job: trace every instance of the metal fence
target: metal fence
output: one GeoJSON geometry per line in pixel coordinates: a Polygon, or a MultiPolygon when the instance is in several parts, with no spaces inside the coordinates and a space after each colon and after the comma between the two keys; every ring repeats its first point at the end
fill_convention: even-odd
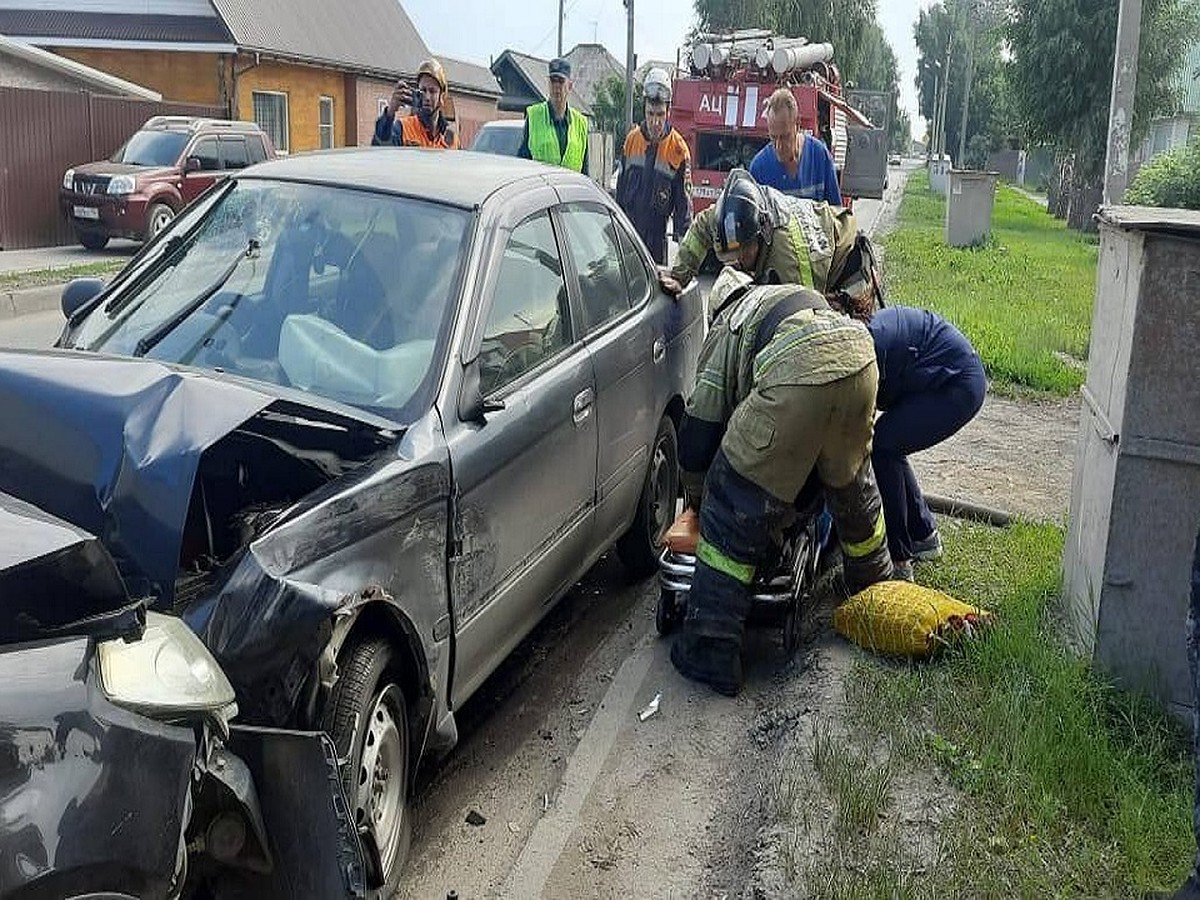
{"type": "Polygon", "coordinates": [[[223,118],[226,111],[219,107],[136,100],[79,93],[0,87],[0,250],[5,250],[74,243],[75,235],[58,210],[58,192],[66,168],[109,157],[148,119],[156,115],[190,115],[223,118]]]}

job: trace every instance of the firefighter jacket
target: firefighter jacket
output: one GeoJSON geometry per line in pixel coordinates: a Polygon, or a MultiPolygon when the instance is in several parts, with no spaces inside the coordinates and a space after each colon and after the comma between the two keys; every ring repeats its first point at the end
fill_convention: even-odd
{"type": "Polygon", "coordinates": [[[431,136],[418,114],[392,119],[386,108],[377,120],[375,134],[372,140],[372,145],[387,145],[449,149],[460,149],[457,133],[449,127],[449,123],[441,113],[437,113],[436,128],[431,136]]]}
{"type": "Polygon", "coordinates": [[[659,265],[667,263],[666,222],[673,215],[675,235],[683,236],[691,222],[691,199],[690,152],[682,135],[668,124],[662,138],[654,142],[649,141],[644,126],[638,126],[629,132],[623,148],[623,160],[615,197],[659,265]]]}
{"type": "MultiPolygon", "coordinates": [[[[838,281],[855,245],[859,233],[852,211],[824,203],[789,196],[772,188],[763,188],[771,208],[770,212],[775,225],[758,261],[757,271],[751,274],[755,282],[761,284],[802,284],[824,294],[829,293],[838,281]]],[[[680,246],[676,263],[671,273],[685,287],[699,270],[716,237],[716,203],[696,215],[680,246]]]]}
{"type": "Polygon", "coordinates": [[[875,363],[874,342],[863,324],[831,310],[819,294],[790,285],[754,286],[719,309],[700,354],[696,384],[686,406],[684,422],[680,432],[680,462],[685,488],[691,496],[699,496],[706,472],[718,450],[733,411],[755,388],[756,384],[823,385],[854,375],[875,363]]]}
{"type": "Polygon", "coordinates": [[[544,101],[526,108],[527,147],[531,159],[559,166],[582,173],[587,157],[588,133],[588,120],[583,114],[568,106],[566,112],[567,117],[565,146],[560,139],[558,130],[555,126],[548,101],[544,101]]]}

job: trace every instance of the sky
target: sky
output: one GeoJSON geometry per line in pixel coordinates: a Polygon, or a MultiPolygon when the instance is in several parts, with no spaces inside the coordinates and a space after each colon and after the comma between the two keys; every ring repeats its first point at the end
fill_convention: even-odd
{"type": "MultiPolygon", "coordinates": [[[[486,65],[508,48],[549,59],[556,54],[558,0],[526,0],[502,4],[496,0],[400,0],[432,52],[486,65]]],[[[693,20],[692,0],[641,0],[635,3],[635,27],[634,48],[640,64],[649,59],[674,61],[693,20]]],[[[626,57],[627,20],[623,0],[565,0],[564,51],[581,42],[600,42],[622,63],[626,57]]],[[[910,113],[915,137],[924,132],[924,124],[916,114],[916,91],[913,81],[916,69],[916,52],[912,30],[920,8],[928,7],[934,0],[880,0],[880,23],[898,58],[900,70],[900,105],[910,113]]],[[[820,35],[805,35],[815,41],[820,35]]]]}

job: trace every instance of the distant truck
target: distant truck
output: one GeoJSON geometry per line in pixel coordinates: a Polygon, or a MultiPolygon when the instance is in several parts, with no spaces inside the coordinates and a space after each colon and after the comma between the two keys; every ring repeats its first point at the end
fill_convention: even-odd
{"type": "Polygon", "coordinates": [[[692,157],[693,211],[698,211],[715,202],[730,169],[748,166],[756,153],[769,141],[765,117],[766,101],[777,88],[789,87],[798,102],[801,129],[821,139],[832,152],[846,206],[855,198],[882,198],[887,178],[887,133],[883,122],[874,122],[844,98],[840,73],[833,61],[834,49],[829,43],[810,43],[807,39],[782,37],[761,29],[717,35],[700,35],[688,52],[688,64],[680,68],[674,80],[671,121],[687,141],[692,157]]]}

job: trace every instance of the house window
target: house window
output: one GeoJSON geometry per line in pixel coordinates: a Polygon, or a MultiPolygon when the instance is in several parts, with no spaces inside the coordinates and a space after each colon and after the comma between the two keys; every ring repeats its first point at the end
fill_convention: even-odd
{"type": "Polygon", "coordinates": [[[290,149],[289,132],[288,98],[286,93],[252,91],[253,119],[271,139],[277,150],[287,153],[290,149]]]}
{"type": "Polygon", "coordinates": [[[321,149],[330,149],[334,147],[334,101],[332,97],[322,96],[319,99],[319,145],[321,149]]]}

